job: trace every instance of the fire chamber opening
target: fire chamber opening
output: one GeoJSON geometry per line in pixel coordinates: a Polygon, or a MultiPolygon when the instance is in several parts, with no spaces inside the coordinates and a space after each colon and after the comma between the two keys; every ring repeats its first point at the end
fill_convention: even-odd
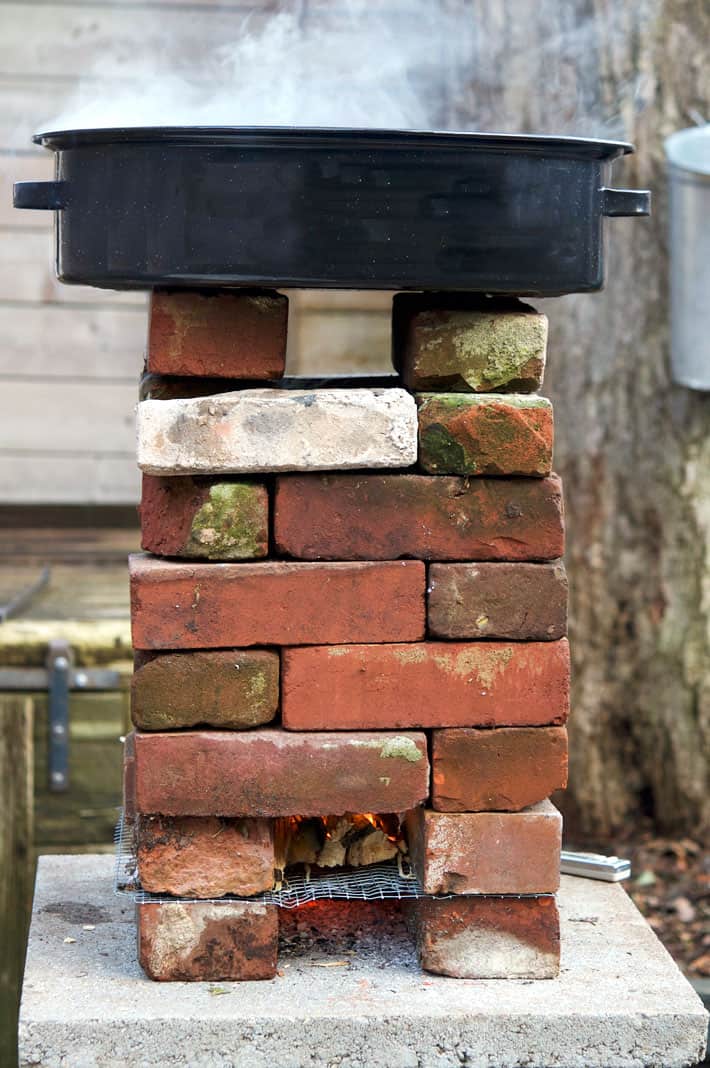
{"type": "Polygon", "coordinates": [[[408,853],[402,818],[399,814],[350,813],[340,816],[309,817],[295,816],[276,820],[275,835],[276,875],[299,865],[330,869],[339,867],[350,868],[366,866],[399,857],[406,857],[408,853]]]}

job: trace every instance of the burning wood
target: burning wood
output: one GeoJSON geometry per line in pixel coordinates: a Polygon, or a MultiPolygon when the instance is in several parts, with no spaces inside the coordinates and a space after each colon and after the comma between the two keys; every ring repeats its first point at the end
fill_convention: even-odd
{"type": "Polygon", "coordinates": [[[360,813],[312,818],[296,816],[276,821],[275,847],[277,871],[301,864],[325,868],[366,866],[407,854],[407,846],[402,831],[400,817],[395,814],[360,813]]]}

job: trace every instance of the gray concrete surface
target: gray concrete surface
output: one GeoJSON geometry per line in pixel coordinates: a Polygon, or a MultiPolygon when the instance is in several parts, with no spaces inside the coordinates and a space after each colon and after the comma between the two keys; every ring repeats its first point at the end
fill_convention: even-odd
{"type": "Polygon", "coordinates": [[[702,1004],[620,886],[563,877],[559,900],[563,929],[563,967],[559,980],[456,980],[422,974],[400,923],[375,938],[364,937],[328,958],[315,942],[301,954],[284,953],[280,974],[274,981],[237,984],[154,984],[144,978],[136,962],[132,902],[112,894],[112,858],[105,856],[49,856],[40,859],[20,1021],[20,1065],[53,1068],[119,1068],[295,1068],[321,1066],[332,1068],[461,1068],[678,1068],[702,1061],[707,1019],[702,1004]]]}

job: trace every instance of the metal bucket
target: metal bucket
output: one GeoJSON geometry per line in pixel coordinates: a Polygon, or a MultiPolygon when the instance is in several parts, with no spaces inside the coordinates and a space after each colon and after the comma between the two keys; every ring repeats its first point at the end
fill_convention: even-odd
{"type": "Polygon", "coordinates": [[[665,141],[669,170],[670,267],[671,277],[671,362],[673,379],[678,383],[695,390],[710,390],[710,124],[676,132],[665,141]]]}

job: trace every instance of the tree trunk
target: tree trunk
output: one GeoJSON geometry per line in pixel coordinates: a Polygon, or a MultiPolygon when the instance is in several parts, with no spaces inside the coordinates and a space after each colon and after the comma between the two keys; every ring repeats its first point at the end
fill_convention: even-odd
{"type": "Polygon", "coordinates": [[[565,480],[574,682],[571,730],[571,786],[564,802],[570,822],[580,832],[606,834],[647,813],[660,830],[696,832],[710,820],[707,753],[710,740],[710,396],[671,385],[669,374],[667,208],[663,137],[693,123],[694,111],[710,119],[710,67],[707,62],[710,6],[701,0],[460,0],[462,31],[452,63],[449,121],[459,128],[617,136],[634,141],[638,154],[616,168],[614,184],[653,188],[652,220],[609,220],[607,291],[540,302],[552,322],[546,390],[556,405],[556,468],[565,480]]]}

